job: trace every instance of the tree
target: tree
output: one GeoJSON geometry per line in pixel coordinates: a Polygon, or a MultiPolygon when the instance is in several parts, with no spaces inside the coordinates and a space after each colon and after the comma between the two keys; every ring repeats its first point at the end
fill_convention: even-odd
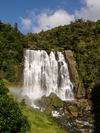
{"type": "Polygon", "coordinates": [[[27,120],[25,116],[24,117],[21,111],[17,102],[12,98],[7,95],[8,90],[4,85],[3,81],[0,80],[0,133],[24,133],[29,129],[29,125],[27,120]]]}

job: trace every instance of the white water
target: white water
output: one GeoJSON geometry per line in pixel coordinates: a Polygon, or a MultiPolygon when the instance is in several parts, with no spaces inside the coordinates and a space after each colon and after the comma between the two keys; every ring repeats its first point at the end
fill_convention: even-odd
{"type": "Polygon", "coordinates": [[[23,96],[26,96],[33,101],[33,105],[34,103],[34,101],[41,98],[43,96],[49,96],[51,93],[55,93],[58,97],[64,101],[71,100],[75,99],[74,98],[73,93],[73,86],[70,80],[69,72],[68,70],[68,66],[65,60],[64,55],[60,52],[52,52],[48,55],[46,51],[42,50],[26,50],[25,55],[24,73],[24,83],[23,96]]]}

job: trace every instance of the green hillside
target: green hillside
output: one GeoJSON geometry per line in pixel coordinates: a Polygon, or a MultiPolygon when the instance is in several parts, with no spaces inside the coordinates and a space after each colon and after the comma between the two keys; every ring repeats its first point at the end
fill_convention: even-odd
{"type": "Polygon", "coordinates": [[[74,22],[69,25],[65,26],[61,26],[48,31],[44,32],[43,31],[37,34],[33,33],[28,33],[27,35],[23,35],[18,29],[18,27],[16,23],[13,27],[9,24],[5,24],[1,22],[0,23],[0,77],[1,79],[5,79],[12,82],[17,82],[21,81],[22,74],[24,57],[24,50],[27,49],[43,49],[49,51],[53,50],[55,51],[60,50],[58,51],[68,50],[72,50],[76,59],[78,68],[77,67],[80,77],[80,78],[83,84],[86,89],[90,89],[94,87],[93,86],[96,80],[100,79],[100,21],[94,22],[90,21],[76,20],[76,22],[74,22]]]}
{"type": "Polygon", "coordinates": [[[24,102],[20,103],[17,102],[15,97],[11,95],[8,95],[9,93],[8,89],[4,86],[4,83],[1,79],[0,81],[0,133],[15,133],[13,132],[20,133],[42,133],[40,132],[47,133],[65,133],[65,131],[59,127],[53,119],[47,116],[39,111],[33,110],[33,108],[29,107],[22,103],[24,102]]]}
{"type": "Polygon", "coordinates": [[[65,131],[59,127],[58,126],[51,118],[47,116],[43,113],[42,113],[39,111],[33,110],[32,108],[26,107],[22,107],[21,109],[23,113],[27,118],[29,123],[30,123],[30,131],[26,132],[29,133],[43,133],[41,132],[46,133],[65,133],[65,131]]]}
{"type": "MultiPolygon", "coordinates": [[[[17,23],[13,26],[0,22],[0,79],[2,79],[6,83],[10,83],[17,84],[22,81],[22,77],[23,73],[22,74],[24,63],[24,53],[25,49],[35,49],[33,50],[43,49],[48,51],[57,51],[72,50],[73,53],[77,63],[77,69],[79,73],[80,81],[82,82],[83,86],[89,93],[94,86],[95,82],[99,80],[100,78],[100,19],[96,22],[77,20],[77,21],[65,26],[61,26],[48,31],[44,32],[43,31],[37,34],[33,33],[29,33],[26,35],[22,34],[18,29],[17,23]]],[[[0,86],[0,111],[1,109],[0,116],[0,132],[3,133],[19,132],[23,133],[27,132],[28,133],[64,133],[64,130],[59,127],[52,119],[44,114],[33,109],[23,105],[23,106],[16,102],[12,97],[7,94],[9,94],[7,88],[4,87],[1,80],[0,81],[1,85],[0,86]],[[13,117],[15,119],[12,121],[13,117]]]]}

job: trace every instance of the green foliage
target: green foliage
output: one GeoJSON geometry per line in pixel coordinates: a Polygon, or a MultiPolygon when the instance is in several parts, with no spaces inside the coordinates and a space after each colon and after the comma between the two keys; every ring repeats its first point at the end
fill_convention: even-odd
{"type": "Polygon", "coordinates": [[[4,86],[4,83],[1,79],[0,81],[0,97],[4,95],[8,95],[6,94],[9,92],[7,88],[4,86]]]}
{"type": "Polygon", "coordinates": [[[9,97],[7,94],[8,90],[4,85],[3,81],[0,80],[0,133],[24,133],[29,129],[29,125],[26,118],[22,113],[17,102],[15,102],[13,98],[9,97]]]}
{"type": "MultiPolygon", "coordinates": [[[[69,25],[65,26],[61,26],[48,31],[44,32],[43,31],[38,34],[31,34],[31,46],[29,46],[29,48],[34,49],[39,49],[52,50],[56,51],[59,50],[61,51],[70,49],[71,50],[74,52],[74,55],[76,59],[81,80],[83,81],[85,89],[86,88],[92,88],[94,83],[97,79],[100,79],[100,20],[99,20],[96,22],[88,21],[84,21],[80,19],[81,20],[76,20],[76,22],[73,22],[69,25]],[[32,37],[34,37],[37,39],[32,39],[32,37]]],[[[26,37],[28,42],[29,37],[29,33],[26,37]]]]}
{"type": "Polygon", "coordinates": [[[21,63],[22,62],[23,52],[23,44],[24,46],[23,35],[18,31],[17,27],[17,23],[13,28],[10,24],[5,24],[1,22],[0,25],[0,78],[4,78],[9,80],[10,81],[15,81],[16,79],[16,75],[15,71],[16,71],[14,66],[21,63]]]}
{"type": "Polygon", "coordinates": [[[27,107],[23,106],[25,107],[22,107],[21,109],[23,113],[27,118],[30,124],[31,128],[29,132],[26,133],[67,133],[69,132],[65,131],[57,125],[57,123],[51,118],[46,115],[42,112],[35,110],[31,109],[33,108],[27,107]]]}
{"type": "Polygon", "coordinates": [[[54,51],[60,50],[61,51],[66,50],[70,50],[69,49],[73,51],[78,65],[78,69],[80,76],[81,80],[83,81],[85,89],[86,88],[92,88],[95,81],[95,80],[100,79],[100,19],[96,22],[88,21],[84,21],[80,19],[75,21],[77,22],[73,22],[69,25],[65,26],[61,26],[45,32],[43,31],[37,34],[33,33],[29,33],[26,35],[22,35],[18,30],[18,26],[16,23],[13,28],[10,24],[5,24],[1,22],[0,23],[0,77],[4,79],[6,79],[10,81],[17,81],[17,76],[16,72],[19,64],[22,64],[23,60],[23,51],[28,48],[31,49],[43,49],[49,51],[53,50],[54,51]]]}

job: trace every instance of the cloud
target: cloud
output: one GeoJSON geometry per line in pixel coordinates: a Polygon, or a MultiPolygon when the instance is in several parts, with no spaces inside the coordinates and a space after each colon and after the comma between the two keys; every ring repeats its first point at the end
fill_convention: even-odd
{"type": "Polygon", "coordinates": [[[70,23],[70,22],[74,20],[74,15],[69,14],[67,11],[61,9],[54,12],[52,11],[47,10],[49,11],[43,12],[41,14],[37,15],[36,19],[37,25],[36,27],[33,27],[33,32],[40,32],[41,30],[45,30],[44,31],[61,25],[66,25],[70,23]]]}
{"type": "Polygon", "coordinates": [[[80,19],[80,18],[82,19],[95,21],[99,19],[100,19],[100,0],[83,0],[83,5],[80,9],[76,10],[73,14],[71,14],[67,11],[63,9],[59,9],[54,11],[55,10],[47,10],[41,11],[37,10],[31,11],[27,17],[25,18],[21,17],[22,28],[26,33],[30,31],[38,33],[39,32],[43,30],[44,31],[48,30],[61,25],[63,26],[64,25],[70,24],[70,22],[74,21],[76,19],[80,19]]]}
{"type": "Polygon", "coordinates": [[[45,31],[61,25],[65,25],[70,24],[70,22],[74,20],[74,15],[69,14],[66,10],[61,9],[54,11],[50,10],[46,10],[41,12],[37,11],[39,12],[35,11],[34,12],[32,11],[29,15],[29,16],[25,18],[21,17],[22,30],[23,28],[26,31],[30,31],[30,28],[33,32],[37,32],[37,33],[41,31],[42,30],[44,30],[45,31]]]}
{"type": "Polygon", "coordinates": [[[22,18],[21,16],[20,20],[21,19],[22,28],[26,31],[29,31],[32,25],[32,20],[29,18],[22,18]]]}
{"type": "Polygon", "coordinates": [[[100,0],[84,0],[85,6],[83,7],[79,10],[75,12],[75,14],[76,18],[80,18],[85,19],[96,21],[96,20],[100,19],[100,0]]]}

